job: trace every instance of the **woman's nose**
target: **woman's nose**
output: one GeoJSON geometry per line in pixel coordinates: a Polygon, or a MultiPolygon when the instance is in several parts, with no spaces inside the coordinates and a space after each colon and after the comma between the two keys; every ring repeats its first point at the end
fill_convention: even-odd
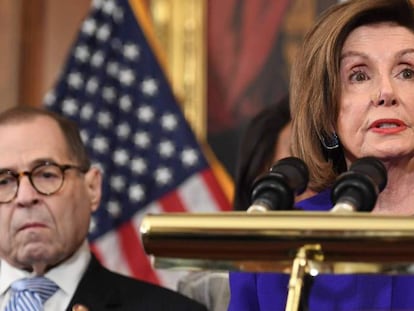
{"type": "Polygon", "coordinates": [[[388,106],[386,105],[392,106],[397,104],[397,101],[395,97],[394,96],[390,96],[387,94],[380,94],[379,99],[377,103],[378,106],[388,106]]]}
{"type": "Polygon", "coordinates": [[[388,78],[382,78],[379,84],[378,90],[373,99],[373,104],[377,106],[389,106],[396,105],[397,103],[397,99],[396,95],[392,81],[388,78]]]}

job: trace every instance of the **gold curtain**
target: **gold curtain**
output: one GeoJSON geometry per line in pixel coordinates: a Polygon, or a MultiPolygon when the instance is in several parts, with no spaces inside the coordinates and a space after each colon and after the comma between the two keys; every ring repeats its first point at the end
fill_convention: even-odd
{"type": "Polygon", "coordinates": [[[196,135],[200,141],[205,141],[207,130],[206,121],[207,117],[206,106],[206,0],[149,0],[149,6],[156,34],[159,39],[163,49],[166,53],[166,70],[172,85],[175,94],[178,98],[185,116],[190,123],[196,135]]]}

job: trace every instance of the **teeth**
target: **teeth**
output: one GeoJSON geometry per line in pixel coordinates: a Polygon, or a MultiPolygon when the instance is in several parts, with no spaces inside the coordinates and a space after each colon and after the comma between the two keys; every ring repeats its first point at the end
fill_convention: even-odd
{"type": "Polygon", "coordinates": [[[376,127],[381,128],[394,128],[399,126],[393,123],[384,123],[379,125],[376,127]]]}

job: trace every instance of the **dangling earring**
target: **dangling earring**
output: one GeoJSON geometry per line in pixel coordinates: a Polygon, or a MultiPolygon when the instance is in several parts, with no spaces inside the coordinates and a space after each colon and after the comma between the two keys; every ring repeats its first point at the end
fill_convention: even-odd
{"type": "Polygon", "coordinates": [[[326,137],[322,136],[321,138],[321,142],[325,149],[330,150],[331,150],[335,149],[339,147],[339,140],[337,134],[336,135],[335,131],[331,137],[326,137]]]}

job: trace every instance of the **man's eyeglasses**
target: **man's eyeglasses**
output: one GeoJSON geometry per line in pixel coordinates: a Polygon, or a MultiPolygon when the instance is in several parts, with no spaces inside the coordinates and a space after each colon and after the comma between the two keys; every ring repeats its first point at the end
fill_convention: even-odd
{"type": "Polygon", "coordinates": [[[0,203],[7,203],[13,200],[16,196],[19,188],[20,180],[23,176],[27,176],[34,189],[39,193],[45,195],[51,195],[59,191],[63,185],[64,181],[65,171],[69,169],[76,169],[83,173],[87,173],[87,170],[74,165],[61,165],[51,162],[45,162],[36,166],[30,171],[17,172],[10,170],[0,170],[0,203]]]}

